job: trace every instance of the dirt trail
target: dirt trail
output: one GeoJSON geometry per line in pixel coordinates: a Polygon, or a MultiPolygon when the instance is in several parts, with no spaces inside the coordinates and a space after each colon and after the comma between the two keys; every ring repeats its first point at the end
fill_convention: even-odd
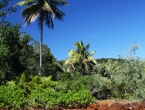
{"type": "Polygon", "coordinates": [[[86,110],[145,110],[145,99],[141,102],[136,102],[124,100],[120,101],[114,100],[109,100],[99,101],[95,103],[88,106],[86,110]]]}
{"type": "MultiPolygon", "coordinates": [[[[117,101],[119,100],[107,100],[97,101],[96,103],[92,104],[85,108],[75,109],[61,109],[64,110],[145,110],[145,98],[142,102],[138,102],[125,100],[117,101]]],[[[61,110],[60,108],[59,110],[61,110]]]]}

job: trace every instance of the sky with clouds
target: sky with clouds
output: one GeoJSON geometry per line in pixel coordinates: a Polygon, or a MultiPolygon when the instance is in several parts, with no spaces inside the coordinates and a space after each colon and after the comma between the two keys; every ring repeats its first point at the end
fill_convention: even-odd
{"type": "MultiPolygon", "coordinates": [[[[136,55],[142,57],[140,58],[145,58],[145,4],[145,0],[67,0],[69,3],[69,5],[64,7],[58,7],[67,14],[65,16],[63,21],[59,21],[54,18],[54,29],[49,29],[44,25],[44,30],[43,43],[50,47],[51,51],[55,57],[59,60],[63,60],[68,57],[67,52],[71,49],[75,49],[74,43],[82,40],[86,46],[90,42],[90,51],[96,50],[96,54],[94,56],[96,59],[101,58],[118,58],[118,55],[126,55],[124,51],[127,51],[131,45],[138,44],[142,47],[136,51],[136,55]]],[[[21,30],[24,31],[30,35],[36,40],[39,41],[40,37],[40,32],[37,25],[37,21],[26,27],[22,26],[21,30]]],[[[24,19],[21,18],[20,14],[23,8],[19,7],[16,13],[14,13],[7,18],[14,23],[18,22],[24,24],[24,19]]],[[[21,0],[15,0],[10,4],[14,4],[21,0]]]]}

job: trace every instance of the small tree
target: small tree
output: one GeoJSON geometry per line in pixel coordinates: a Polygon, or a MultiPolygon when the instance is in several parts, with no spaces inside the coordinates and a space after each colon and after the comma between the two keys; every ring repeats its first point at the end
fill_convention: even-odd
{"type": "Polygon", "coordinates": [[[87,44],[85,47],[82,41],[80,42],[76,42],[75,44],[76,50],[70,50],[68,53],[69,58],[65,60],[65,64],[64,62],[65,65],[69,65],[68,68],[68,69],[72,67],[75,71],[74,63],[75,64],[79,64],[77,63],[81,64],[81,66],[85,68],[86,71],[90,70],[89,69],[89,65],[94,64],[94,65],[97,64],[96,60],[91,56],[93,55],[97,52],[95,51],[93,51],[89,52],[88,50],[90,46],[90,44],[87,44]]]}
{"type": "Polygon", "coordinates": [[[7,22],[6,24],[2,26],[1,31],[0,48],[0,76],[4,78],[5,80],[9,80],[15,78],[15,76],[17,76],[25,70],[25,61],[27,60],[27,56],[25,55],[26,49],[30,40],[31,39],[29,35],[24,34],[22,38],[21,35],[21,33],[19,31],[20,25],[12,25],[11,23],[7,22]]]}

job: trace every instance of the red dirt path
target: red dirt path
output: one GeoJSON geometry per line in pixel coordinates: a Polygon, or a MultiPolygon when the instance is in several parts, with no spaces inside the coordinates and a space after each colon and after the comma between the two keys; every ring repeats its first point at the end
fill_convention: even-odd
{"type": "Polygon", "coordinates": [[[107,100],[99,101],[95,103],[90,105],[86,108],[78,109],[62,109],[65,110],[145,110],[145,99],[141,102],[136,102],[124,100],[120,101],[114,100],[107,100]]]}
{"type": "Polygon", "coordinates": [[[111,100],[99,101],[97,102],[98,103],[92,104],[89,106],[88,106],[86,110],[145,110],[145,99],[141,102],[136,102],[124,100],[125,101],[117,101],[111,100]]]}

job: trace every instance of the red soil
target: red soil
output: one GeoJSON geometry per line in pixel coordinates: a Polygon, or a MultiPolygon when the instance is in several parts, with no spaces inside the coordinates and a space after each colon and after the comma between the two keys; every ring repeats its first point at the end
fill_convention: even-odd
{"type": "MultiPolygon", "coordinates": [[[[112,100],[107,100],[99,101],[95,103],[90,105],[86,108],[76,109],[61,109],[64,110],[145,110],[145,99],[141,102],[136,102],[124,100],[120,101],[112,100]]],[[[60,108],[59,110],[61,110],[60,108]]]]}
{"type": "Polygon", "coordinates": [[[126,101],[116,101],[112,100],[98,101],[97,103],[89,105],[86,110],[145,110],[145,98],[142,102],[138,102],[126,101]]]}

